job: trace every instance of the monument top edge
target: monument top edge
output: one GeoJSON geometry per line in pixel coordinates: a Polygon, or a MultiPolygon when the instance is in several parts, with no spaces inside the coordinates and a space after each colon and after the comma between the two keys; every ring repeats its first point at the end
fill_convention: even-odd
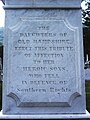
{"type": "Polygon", "coordinates": [[[35,5],[33,4],[37,5],[38,4],[43,5],[41,4],[49,5],[47,4],[52,5],[58,5],[56,4],[60,5],[64,5],[63,4],[67,5],[70,4],[74,4],[78,6],[80,3],[81,5],[81,0],[0,0],[6,5],[35,5]]]}

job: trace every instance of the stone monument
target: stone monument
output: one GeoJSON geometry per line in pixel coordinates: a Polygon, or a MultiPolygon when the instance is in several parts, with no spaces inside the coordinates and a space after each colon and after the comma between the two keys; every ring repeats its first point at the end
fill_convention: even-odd
{"type": "Polygon", "coordinates": [[[82,0],[5,0],[5,4],[4,8],[6,12],[5,23],[5,28],[4,51],[4,83],[3,90],[4,88],[3,99],[3,114],[10,115],[35,115],[66,114],[86,114],[85,91],[84,69],[83,54],[83,47],[82,32],[81,13],[81,9],[80,5],[82,0]]]}

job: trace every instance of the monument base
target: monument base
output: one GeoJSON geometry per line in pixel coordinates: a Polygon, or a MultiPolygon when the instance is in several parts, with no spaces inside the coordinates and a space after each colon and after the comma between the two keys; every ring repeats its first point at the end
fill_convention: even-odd
{"type": "Polygon", "coordinates": [[[48,115],[3,115],[1,110],[0,115],[0,119],[77,119],[86,118],[90,118],[90,114],[86,109],[86,114],[60,114],[56,115],[58,114],[48,115]]]}

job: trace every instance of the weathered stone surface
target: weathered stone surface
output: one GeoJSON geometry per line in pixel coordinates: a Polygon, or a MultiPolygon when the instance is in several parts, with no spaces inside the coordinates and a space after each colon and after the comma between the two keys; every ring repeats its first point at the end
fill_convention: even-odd
{"type": "Polygon", "coordinates": [[[57,8],[61,7],[62,9],[62,7],[67,8],[71,7],[71,8],[75,7],[73,8],[78,8],[79,6],[79,9],[81,5],[79,4],[81,4],[81,0],[73,0],[73,4],[72,5],[72,0],[68,0],[68,3],[67,0],[62,0],[64,1],[60,0],[44,0],[46,1],[40,0],[25,0],[27,1],[23,0],[20,1],[16,0],[6,0],[5,3],[5,7],[13,7],[11,8],[16,7],[34,7],[32,8],[37,7],[46,7],[44,8],[50,7],[57,8]]]}
{"type": "MultiPolygon", "coordinates": [[[[16,5],[15,1],[10,0],[10,1],[6,0],[6,5],[12,6],[8,12],[6,8],[6,27],[5,38],[6,38],[4,42],[5,46],[5,54],[4,61],[5,65],[4,70],[4,96],[3,113],[8,114],[34,114],[67,113],[85,113],[85,104],[84,87],[84,83],[83,54],[83,49],[81,25],[81,10],[73,9],[65,10],[61,9],[56,6],[59,9],[35,9],[37,8],[31,9],[11,9],[14,7],[11,5],[16,5]]],[[[55,4],[49,1],[49,7],[55,4]]],[[[22,5],[20,4],[26,1],[21,1],[17,5],[22,5]]],[[[31,1],[28,1],[31,6],[31,1]]],[[[78,3],[74,1],[76,5],[78,3]]],[[[63,3],[64,7],[66,4],[63,3]]],[[[40,1],[38,0],[38,5],[40,1]]],[[[68,0],[68,2],[72,2],[68,0]]],[[[44,0],[42,3],[44,4],[44,0]]],[[[36,3],[36,7],[38,6],[36,3]]]]}

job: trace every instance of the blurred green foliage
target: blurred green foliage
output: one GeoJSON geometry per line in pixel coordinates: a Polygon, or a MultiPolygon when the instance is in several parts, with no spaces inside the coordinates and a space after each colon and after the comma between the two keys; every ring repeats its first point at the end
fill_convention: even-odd
{"type": "Polygon", "coordinates": [[[86,106],[88,112],[90,112],[90,81],[86,81],[86,85],[85,83],[86,87],[86,104],[87,108],[86,106]]]}

